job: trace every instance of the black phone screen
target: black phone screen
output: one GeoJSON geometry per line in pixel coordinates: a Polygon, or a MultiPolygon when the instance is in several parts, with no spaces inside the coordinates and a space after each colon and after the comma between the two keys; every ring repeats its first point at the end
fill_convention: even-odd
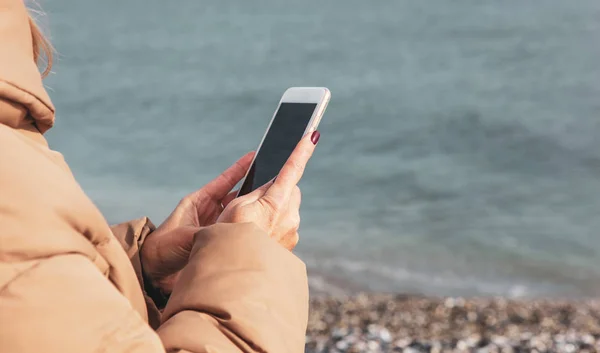
{"type": "Polygon", "coordinates": [[[275,178],[302,137],[305,130],[310,121],[317,104],[315,103],[281,103],[277,112],[250,169],[246,178],[239,192],[239,196],[249,193],[275,178]]]}

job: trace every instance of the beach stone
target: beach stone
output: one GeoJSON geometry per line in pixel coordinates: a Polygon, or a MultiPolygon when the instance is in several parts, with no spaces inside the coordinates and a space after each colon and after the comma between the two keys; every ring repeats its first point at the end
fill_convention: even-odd
{"type": "Polygon", "coordinates": [[[433,353],[441,353],[443,348],[442,344],[441,343],[436,341],[437,342],[432,342],[431,345],[430,352],[433,353]]]}
{"type": "Polygon", "coordinates": [[[471,322],[473,322],[477,321],[478,317],[479,317],[478,313],[473,311],[469,311],[467,314],[467,320],[471,322]]]}
{"type": "Polygon", "coordinates": [[[341,341],[336,342],[335,347],[336,345],[336,348],[342,351],[343,351],[347,350],[350,346],[349,342],[348,342],[344,340],[339,340],[341,341]]]}
{"type": "Polygon", "coordinates": [[[500,336],[496,336],[492,337],[492,342],[496,345],[500,347],[504,346],[508,344],[508,340],[506,337],[500,336]]]}
{"type": "Polygon", "coordinates": [[[481,341],[481,337],[480,336],[476,334],[473,334],[469,336],[465,341],[468,347],[474,347],[478,346],[481,341]]]}
{"type": "Polygon", "coordinates": [[[321,340],[317,340],[315,350],[317,351],[315,352],[320,352],[324,351],[325,347],[327,343],[326,339],[319,339],[321,340]]]}
{"type": "Polygon", "coordinates": [[[455,305],[455,299],[451,297],[448,297],[444,302],[444,306],[447,308],[453,308],[455,305]]]}
{"type": "Polygon", "coordinates": [[[546,317],[542,320],[541,325],[542,327],[551,328],[553,328],[555,325],[555,323],[553,319],[548,317],[546,317]]]}
{"type": "Polygon", "coordinates": [[[391,334],[389,330],[385,328],[381,328],[380,332],[379,333],[379,337],[382,341],[386,343],[390,343],[392,339],[392,338],[391,334]]]}
{"type": "Polygon", "coordinates": [[[578,337],[577,333],[572,330],[570,330],[566,333],[565,337],[567,342],[574,343],[578,341],[578,337]]]}
{"type": "Polygon", "coordinates": [[[420,353],[417,349],[410,347],[408,347],[403,350],[403,353],[420,353]]]}
{"type": "Polygon", "coordinates": [[[520,337],[521,341],[530,341],[533,336],[534,335],[530,332],[522,332],[521,334],[520,332],[520,337]]]}
{"type": "Polygon", "coordinates": [[[358,341],[350,348],[349,352],[357,353],[360,352],[364,352],[367,350],[367,346],[365,342],[363,341],[358,341]]]}
{"type": "Polygon", "coordinates": [[[326,322],[322,321],[319,321],[314,325],[316,329],[321,330],[326,330],[328,328],[328,324],[326,322]]]}
{"type": "Polygon", "coordinates": [[[394,346],[401,348],[403,348],[407,347],[412,343],[412,339],[408,338],[401,338],[403,339],[396,340],[394,344],[394,346]]]}
{"type": "Polygon", "coordinates": [[[530,342],[530,346],[535,349],[539,351],[544,351],[547,349],[547,345],[546,344],[542,339],[538,337],[534,337],[530,342]]]}
{"type": "Polygon", "coordinates": [[[347,328],[336,328],[332,330],[331,335],[334,338],[342,338],[347,336],[348,334],[349,333],[347,328]]]}
{"type": "Polygon", "coordinates": [[[496,345],[492,344],[491,344],[486,347],[488,347],[488,351],[486,352],[491,353],[499,353],[499,349],[496,345]]]}
{"type": "Polygon", "coordinates": [[[381,346],[379,342],[374,340],[371,340],[367,342],[367,347],[369,352],[380,352],[381,350],[381,346]]]}
{"type": "Polygon", "coordinates": [[[377,325],[373,324],[369,324],[367,327],[367,332],[370,337],[374,337],[377,336],[379,329],[379,328],[377,325]]]}
{"type": "Polygon", "coordinates": [[[582,342],[583,342],[588,345],[593,345],[595,342],[595,340],[593,336],[589,334],[584,334],[582,338],[582,342]]]}

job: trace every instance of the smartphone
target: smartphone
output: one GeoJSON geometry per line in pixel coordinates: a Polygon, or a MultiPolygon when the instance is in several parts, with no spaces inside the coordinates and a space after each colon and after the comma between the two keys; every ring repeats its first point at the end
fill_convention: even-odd
{"type": "Polygon", "coordinates": [[[265,184],[276,177],[302,137],[316,130],[330,99],[330,91],[323,87],[292,87],[285,91],[261,141],[251,165],[244,179],[237,196],[242,196],[251,192],[265,184]]]}

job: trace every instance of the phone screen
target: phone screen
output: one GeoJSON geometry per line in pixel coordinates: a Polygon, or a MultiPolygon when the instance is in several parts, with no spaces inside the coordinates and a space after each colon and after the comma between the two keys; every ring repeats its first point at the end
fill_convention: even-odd
{"type": "Polygon", "coordinates": [[[310,121],[317,104],[315,103],[281,103],[277,112],[259,150],[244,182],[240,189],[239,196],[249,193],[275,178],[302,137],[306,128],[310,121]]]}

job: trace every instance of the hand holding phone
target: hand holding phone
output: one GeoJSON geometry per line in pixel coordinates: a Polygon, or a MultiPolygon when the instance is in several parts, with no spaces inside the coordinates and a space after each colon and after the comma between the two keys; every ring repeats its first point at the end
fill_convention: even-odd
{"type": "Polygon", "coordinates": [[[319,132],[315,130],[309,135],[304,136],[288,158],[276,179],[269,182],[246,195],[238,197],[229,203],[218,218],[217,223],[254,223],[262,229],[272,238],[291,251],[299,240],[298,231],[300,220],[299,212],[301,199],[300,191],[297,185],[303,174],[305,167],[313,153],[320,136],[319,132]]]}
{"type": "Polygon", "coordinates": [[[285,91],[258,148],[250,168],[240,189],[238,196],[248,194],[276,177],[286,161],[302,137],[315,131],[319,124],[330,99],[330,93],[328,89],[323,87],[292,87],[285,91]]]}
{"type": "Polygon", "coordinates": [[[300,220],[299,212],[301,199],[300,190],[297,185],[301,178],[307,163],[313,153],[320,136],[317,128],[330,98],[330,93],[327,88],[311,87],[296,87],[286,90],[260,144],[237,197],[226,206],[216,222],[235,223],[252,222],[259,226],[271,237],[291,251],[299,240],[298,231],[300,220]]]}

